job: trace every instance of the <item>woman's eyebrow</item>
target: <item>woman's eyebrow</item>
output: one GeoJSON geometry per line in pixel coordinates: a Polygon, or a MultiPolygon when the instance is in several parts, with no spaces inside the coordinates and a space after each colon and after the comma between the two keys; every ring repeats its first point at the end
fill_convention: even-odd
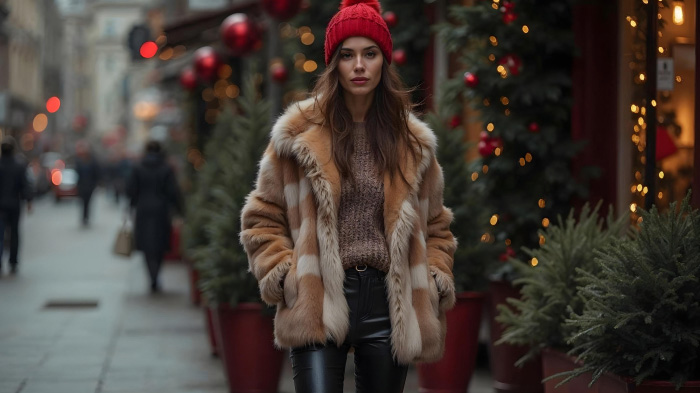
{"type": "MultiPolygon", "coordinates": [[[[374,45],[361,49],[364,51],[372,49],[379,48],[375,45],[374,45]]],[[[353,51],[353,48],[341,47],[341,51],[345,50],[349,51],[353,51]]]]}

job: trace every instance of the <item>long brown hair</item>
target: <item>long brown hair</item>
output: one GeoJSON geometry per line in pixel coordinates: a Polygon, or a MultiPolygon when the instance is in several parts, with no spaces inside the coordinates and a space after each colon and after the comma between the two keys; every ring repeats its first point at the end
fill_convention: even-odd
{"type": "MultiPolygon", "coordinates": [[[[422,157],[422,148],[417,138],[408,127],[408,117],[414,107],[410,98],[411,90],[406,88],[398,73],[384,60],[380,82],[374,92],[374,100],[367,114],[365,125],[367,136],[376,164],[377,173],[381,174],[388,170],[392,179],[397,172],[407,184],[405,175],[400,168],[400,148],[409,152],[403,158],[408,160],[409,156],[416,164],[422,157]],[[419,154],[410,146],[415,145],[419,147],[419,154]]],[[[351,157],[353,153],[353,119],[344,101],[343,89],[339,81],[338,70],[340,45],[325,70],[320,76],[312,92],[319,110],[316,121],[331,129],[332,155],[340,174],[354,182],[354,174],[351,169],[351,157]]]]}

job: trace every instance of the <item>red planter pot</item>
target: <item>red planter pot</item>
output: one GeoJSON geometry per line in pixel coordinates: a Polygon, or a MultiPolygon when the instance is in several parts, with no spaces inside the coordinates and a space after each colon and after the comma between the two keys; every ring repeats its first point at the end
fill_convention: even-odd
{"type": "Polygon", "coordinates": [[[519,289],[513,287],[509,282],[501,281],[490,281],[489,286],[489,301],[490,333],[491,337],[490,344],[490,365],[495,391],[501,393],[539,393],[545,391],[542,382],[543,376],[541,360],[539,357],[531,360],[522,367],[517,367],[513,364],[528,352],[528,347],[505,344],[493,345],[502,335],[505,327],[494,320],[497,313],[497,305],[506,303],[506,298],[520,298],[519,289]]]}
{"type": "Polygon", "coordinates": [[[211,307],[204,307],[203,312],[208,339],[210,346],[210,351],[212,356],[218,356],[219,351],[217,341],[217,335],[215,327],[214,316],[215,312],[213,311],[211,307]]]}
{"type": "Polygon", "coordinates": [[[255,303],[243,303],[232,309],[227,305],[220,305],[216,310],[217,336],[220,355],[228,381],[230,393],[277,393],[282,369],[284,353],[274,348],[273,318],[262,314],[263,305],[255,303]]]}
{"type": "MultiPolygon", "coordinates": [[[[557,378],[545,382],[545,393],[577,393],[581,392],[604,393],[700,393],[700,381],[690,381],[677,391],[673,383],[665,381],[646,381],[637,386],[632,379],[604,373],[589,389],[588,385],[592,379],[591,373],[585,373],[558,387],[554,387],[565,378],[557,378]]],[[[545,377],[562,372],[572,370],[578,366],[575,358],[558,351],[550,349],[545,349],[542,354],[542,363],[545,377]]]]}
{"type": "Polygon", "coordinates": [[[457,293],[457,300],[454,308],[446,312],[447,331],[446,335],[445,352],[443,358],[437,362],[417,365],[419,388],[420,393],[466,393],[473,372],[477,353],[479,329],[481,324],[481,316],[483,308],[484,294],[475,292],[457,293]]]}
{"type": "Polygon", "coordinates": [[[198,272],[193,266],[192,262],[187,261],[189,276],[190,300],[193,305],[200,306],[202,297],[201,291],[198,286],[199,276],[198,272]]]}

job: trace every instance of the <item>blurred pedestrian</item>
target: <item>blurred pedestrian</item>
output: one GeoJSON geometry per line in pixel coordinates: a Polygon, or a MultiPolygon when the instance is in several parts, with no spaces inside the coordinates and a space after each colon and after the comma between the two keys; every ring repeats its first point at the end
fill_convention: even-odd
{"type": "Polygon", "coordinates": [[[452,214],[443,204],[443,176],[436,158],[436,139],[433,131],[413,114],[409,91],[404,88],[395,68],[391,66],[393,41],[376,0],[344,0],[340,10],[330,21],[325,35],[325,60],[327,68],[319,78],[310,99],[291,105],[272,128],[270,143],[260,163],[256,188],[248,197],[242,212],[241,240],[249,257],[250,270],[258,280],[262,300],[277,307],[275,335],[277,345],[290,349],[295,389],[298,393],[342,393],[347,353],[354,349],[356,392],[402,393],[409,363],[437,361],[442,355],[445,343],[445,311],[454,305],[453,256],[456,245],[450,229],[452,214]]]}
{"type": "Polygon", "coordinates": [[[165,154],[160,143],[156,141],[149,141],[146,145],[144,157],[138,165],[133,168],[127,184],[127,195],[130,199],[130,206],[135,209],[135,222],[134,226],[135,248],[143,252],[150,280],[150,288],[152,293],[160,291],[159,273],[165,252],[169,249],[173,214],[182,215],[183,209],[180,191],[173,169],[166,163],[165,154]]]}
{"type": "Polygon", "coordinates": [[[27,167],[15,158],[15,139],[9,136],[4,138],[0,144],[0,275],[1,271],[5,234],[5,230],[9,228],[9,243],[10,247],[9,262],[11,274],[16,274],[18,269],[19,233],[19,226],[21,201],[26,200],[27,211],[31,213],[33,193],[27,177],[27,167]]]}
{"type": "Polygon", "coordinates": [[[80,141],[76,146],[76,158],[75,169],[78,175],[77,187],[78,195],[82,202],[82,222],[83,226],[88,226],[90,218],[90,205],[92,196],[99,182],[100,176],[100,168],[98,163],[91,151],[88,143],[84,141],[80,141]]]}

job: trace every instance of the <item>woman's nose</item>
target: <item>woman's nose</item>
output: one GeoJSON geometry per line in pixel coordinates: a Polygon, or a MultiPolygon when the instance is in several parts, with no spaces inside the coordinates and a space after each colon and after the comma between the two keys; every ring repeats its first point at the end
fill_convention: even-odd
{"type": "Polygon", "coordinates": [[[357,71],[362,70],[365,68],[362,56],[358,56],[355,61],[354,69],[357,71]]]}

